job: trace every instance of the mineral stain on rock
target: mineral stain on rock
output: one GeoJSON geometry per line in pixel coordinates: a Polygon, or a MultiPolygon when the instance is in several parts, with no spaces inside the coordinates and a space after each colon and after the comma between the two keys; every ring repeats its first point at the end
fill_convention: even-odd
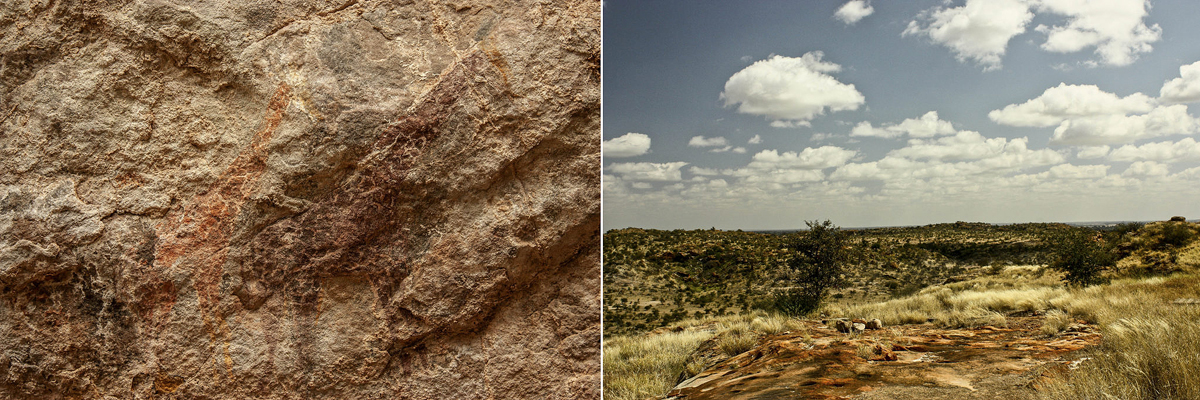
{"type": "Polygon", "coordinates": [[[18,0],[0,5],[0,398],[481,398],[599,398],[599,355],[599,2],[393,2],[375,1],[231,2],[217,1],[51,2],[18,0]]]}

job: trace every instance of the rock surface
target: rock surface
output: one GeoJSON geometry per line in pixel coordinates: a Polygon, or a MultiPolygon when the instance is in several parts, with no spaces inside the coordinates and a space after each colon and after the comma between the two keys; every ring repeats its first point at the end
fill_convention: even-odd
{"type": "Polygon", "coordinates": [[[599,109],[600,1],[437,1],[305,0],[300,1],[150,0],[123,1],[15,0],[0,7],[0,398],[397,398],[416,399],[529,398],[599,398],[599,109]]]}
{"type": "Polygon", "coordinates": [[[892,326],[885,330],[871,330],[854,337],[837,331],[836,326],[807,321],[805,330],[767,336],[754,348],[738,355],[716,361],[702,372],[679,383],[668,395],[669,400],[748,399],[783,398],[824,399],[1033,399],[1038,397],[1035,389],[1061,377],[1060,372],[1079,365],[1084,348],[1097,346],[1101,339],[1097,326],[1082,324],[1061,334],[1045,336],[1038,330],[1045,318],[1009,316],[1009,327],[982,327],[970,329],[943,329],[929,324],[892,326]]]}

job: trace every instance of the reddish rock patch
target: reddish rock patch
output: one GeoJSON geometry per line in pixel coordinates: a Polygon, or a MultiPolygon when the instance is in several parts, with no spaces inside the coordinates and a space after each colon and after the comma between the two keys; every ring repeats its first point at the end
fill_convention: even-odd
{"type": "Polygon", "coordinates": [[[1031,396],[1039,380],[1047,379],[1049,367],[1064,366],[1076,358],[1075,351],[1099,344],[1100,336],[1095,326],[1080,324],[1059,335],[1045,336],[1039,332],[1041,317],[1009,317],[1009,327],[985,327],[970,329],[943,329],[928,325],[902,325],[853,335],[843,334],[816,322],[808,322],[808,336],[802,333],[785,333],[764,338],[754,349],[723,361],[678,385],[667,397],[674,400],[733,399],[788,399],[795,398],[832,399],[849,398],[878,399],[1023,398],[1031,396]]]}

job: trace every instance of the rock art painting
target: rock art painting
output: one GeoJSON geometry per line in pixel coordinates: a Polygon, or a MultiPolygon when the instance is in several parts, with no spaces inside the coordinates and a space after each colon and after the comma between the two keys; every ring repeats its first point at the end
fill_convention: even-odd
{"type": "Polygon", "coordinates": [[[600,1],[453,1],[304,0],[300,1],[150,0],[123,1],[17,0],[0,4],[0,398],[77,399],[499,399],[506,398],[583,399],[600,397],[600,1]]]}

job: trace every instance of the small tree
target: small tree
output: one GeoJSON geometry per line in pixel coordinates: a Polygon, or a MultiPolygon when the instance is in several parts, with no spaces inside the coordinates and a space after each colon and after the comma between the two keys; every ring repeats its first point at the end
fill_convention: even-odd
{"type": "Polygon", "coordinates": [[[1065,273],[1064,279],[1068,284],[1077,285],[1090,285],[1100,282],[1100,274],[1114,265],[1116,261],[1112,245],[1104,239],[1101,233],[1090,229],[1079,228],[1069,230],[1054,238],[1056,249],[1050,267],[1065,273]]]}
{"type": "Polygon", "coordinates": [[[829,290],[841,286],[844,265],[848,259],[848,253],[845,249],[845,237],[838,227],[827,220],[823,222],[806,221],[809,231],[799,235],[791,244],[789,249],[795,252],[793,256],[788,262],[793,287],[778,291],[775,297],[775,308],[784,314],[796,316],[808,314],[816,310],[829,290]]]}

